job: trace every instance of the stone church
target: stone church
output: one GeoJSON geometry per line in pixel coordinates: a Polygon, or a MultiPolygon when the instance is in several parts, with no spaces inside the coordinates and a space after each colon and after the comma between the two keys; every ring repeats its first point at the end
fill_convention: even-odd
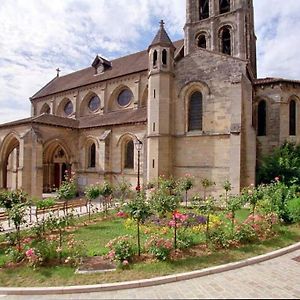
{"type": "Polygon", "coordinates": [[[145,184],[161,175],[179,177],[189,174],[193,175],[200,188],[200,179],[207,178],[215,182],[216,191],[221,189],[224,181],[229,180],[232,184],[234,192],[238,193],[241,188],[255,182],[256,166],[262,154],[267,153],[286,140],[300,142],[300,81],[277,78],[258,79],[256,69],[256,38],[254,30],[254,12],[252,0],[186,0],[186,21],[183,40],[171,41],[162,20],[155,37],[146,50],[113,60],[97,56],[89,67],[65,76],[57,76],[30,98],[32,112],[29,118],[0,125],[0,188],[14,189],[21,188],[31,195],[39,196],[60,186],[66,171],[75,171],[78,185],[81,190],[87,185],[105,180],[115,183],[125,180],[136,186],[138,171],[141,178],[141,184],[145,184]]]}

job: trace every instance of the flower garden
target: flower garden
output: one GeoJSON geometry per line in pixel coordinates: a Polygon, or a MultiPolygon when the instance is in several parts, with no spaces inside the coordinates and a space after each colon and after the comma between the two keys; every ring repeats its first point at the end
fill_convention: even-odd
{"type": "Polygon", "coordinates": [[[223,192],[216,198],[211,193],[214,183],[205,178],[196,183],[194,178],[189,175],[178,179],[161,177],[139,191],[133,191],[131,186],[125,181],[113,186],[105,182],[86,187],[83,197],[87,199],[88,207],[84,215],[73,209],[65,211],[63,215],[51,210],[57,200],[73,202],[77,191],[75,177],[67,178],[57,193],[57,199],[32,199],[21,191],[0,191],[0,204],[15,230],[3,232],[0,236],[0,286],[53,286],[106,283],[148,278],[195,270],[241,260],[278,249],[300,241],[300,194],[299,183],[300,147],[298,156],[288,157],[295,152],[290,145],[284,145],[282,154],[277,152],[278,162],[270,160],[263,166],[261,174],[272,174],[270,166],[276,166],[282,175],[269,179],[267,183],[245,188],[240,195],[231,194],[231,182],[225,181],[222,186],[223,192]],[[84,262],[97,258],[116,267],[114,272],[81,275],[76,273],[77,269],[84,266],[84,262]],[[27,215],[34,205],[35,209],[50,210],[34,222],[27,215]],[[196,184],[201,186],[201,193],[192,193],[196,184]],[[101,204],[101,209],[96,204],[101,204]]]}
{"type": "MultiPolygon", "coordinates": [[[[21,230],[21,226],[27,222],[26,213],[30,199],[20,191],[9,192],[5,191],[0,193],[0,202],[7,211],[10,219],[16,229],[12,232],[2,234],[0,248],[0,285],[5,286],[29,286],[89,284],[146,278],[202,268],[208,266],[234,261],[276,249],[300,240],[300,198],[297,186],[287,186],[277,178],[269,185],[251,186],[243,190],[240,196],[230,194],[231,186],[228,181],[224,182],[224,193],[217,199],[211,196],[210,191],[213,183],[206,179],[201,182],[203,193],[187,196],[194,184],[194,178],[188,175],[178,180],[161,177],[146,189],[139,192],[132,192],[129,184],[123,182],[115,188],[106,182],[87,187],[84,195],[89,201],[90,213],[82,217],[71,211],[63,216],[50,213],[28,228],[21,230]],[[115,272],[93,275],[79,275],[74,272],[85,258],[100,257],[115,264],[117,269],[115,272]],[[100,213],[93,205],[101,200],[104,210],[100,213]]],[[[75,195],[74,180],[66,181],[59,194],[59,198],[72,199],[75,195]]],[[[52,199],[40,200],[35,205],[49,205],[52,199]]]]}

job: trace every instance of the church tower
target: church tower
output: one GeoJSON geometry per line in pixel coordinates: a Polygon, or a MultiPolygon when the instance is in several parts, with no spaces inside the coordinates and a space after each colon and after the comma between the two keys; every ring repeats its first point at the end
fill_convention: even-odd
{"type": "Polygon", "coordinates": [[[200,48],[203,48],[247,60],[249,60],[253,74],[256,78],[256,38],[254,30],[254,17],[253,0],[187,0],[186,13],[186,23],[184,28],[185,32],[185,56],[200,48]]]}
{"type": "Polygon", "coordinates": [[[171,107],[172,92],[174,83],[174,56],[175,48],[164,27],[164,22],[161,20],[158,32],[148,49],[149,57],[149,66],[148,89],[149,90],[147,115],[148,117],[148,123],[147,134],[148,138],[147,145],[147,180],[150,181],[157,178],[162,175],[167,176],[171,174],[171,107]]]}

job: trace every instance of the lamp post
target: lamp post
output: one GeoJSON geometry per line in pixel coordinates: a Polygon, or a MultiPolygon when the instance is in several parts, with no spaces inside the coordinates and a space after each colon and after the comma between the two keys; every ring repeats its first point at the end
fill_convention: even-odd
{"type": "Polygon", "coordinates": [[[141,151],[143,147],[143,143],[137,138],[136,137],[135,146],[138,153],[138,173],[137,184],[136,189],[139,194],[140,191],[140,151],[141,151]]]}

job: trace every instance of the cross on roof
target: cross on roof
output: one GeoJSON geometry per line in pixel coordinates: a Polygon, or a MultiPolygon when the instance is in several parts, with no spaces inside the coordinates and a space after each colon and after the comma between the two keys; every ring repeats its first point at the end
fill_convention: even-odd
{"type": "Polygon", "coordinates": [[[57,77],[59,77],[59,73],[62,71],[58,68],[56,69],[57,73],[57,77]]]}
{"type": "Polygon", "coordinates": [[[163,27],[164,27],[164,23],[165,24],[163,20],[160,21],[160,26],[163,27]]]}

